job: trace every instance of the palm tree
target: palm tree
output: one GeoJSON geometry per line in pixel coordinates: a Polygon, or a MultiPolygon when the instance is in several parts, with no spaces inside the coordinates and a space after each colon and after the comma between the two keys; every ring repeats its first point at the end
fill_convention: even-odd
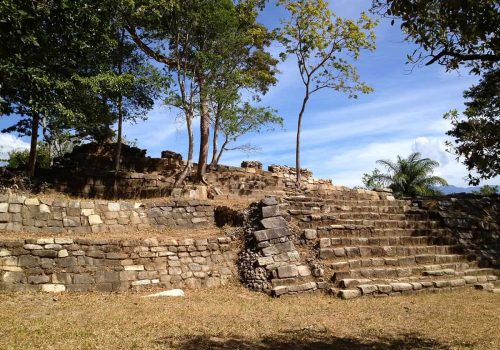
{"type": "Polygon", "coordinates": [[[414,152],[405,159],[398,155],[396,163],[390,160],[378,160],[377,163],[383,166],[387,169],[387,174],[383,174],[374,172],[374,181],[378,181],[383,183],[393,190],[394,194],[399,197],[403,196],[413,197],[420,196],[437,195],[441,193],[433,187],[436,185],[447,185],[447,181],[441,177],[432,175],[435,168],[439,166],[439,163],[429,158],[421,158],[421,153],[414,152]]]}

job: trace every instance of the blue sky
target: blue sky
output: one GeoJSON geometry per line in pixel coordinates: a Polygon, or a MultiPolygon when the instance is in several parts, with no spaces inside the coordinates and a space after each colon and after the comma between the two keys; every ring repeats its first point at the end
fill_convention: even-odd
{"type": "MultiPolygon", "coordinates": [[[[364,172],[368,172],[375,168],[377,159],[394,159],[398,154],[405,156],[414,151],[419,151],[425,156],[438,160],[441,164],[436,173],[444,177],[451,185],[466,186],[465,177],[467,173],[464,166],[455,160],[454,156],[446,152],[444,143],[447,138],[445,133],[451,127],[441,116],[451,108],[463,109],[462,92],[476,82],[478,78],[463,72],[446,72],[442,66],[416,67],[410,71],[411,67],[405,64],[407,54],[412,52],[414,46],[403,41],[403,35],[398,26],[391,26],[388,20],[382,20],[376,29],[377,39],[377,49],[373,52],[363,52],[357,66],[362,80],[374,88],[374,92],[354,100],[333,91],[322,91],[312,96],[304,117],[302,133],[302,165],[314,171],[315,177],[332,179],[335,184],[351,186],[361,185],[361,178],[364,172]]],[[[285,120],[285,128],[271,133],[252,134],[241,138],[236,144],[250,143],[261,148],[259,152],[249,155],[236,151],[224,153],[221,164],[238,165],[243,159],[261,160],[265,165],[278,164],[294,165],[295,136],[297,115],[303,95],[303,89],[295,61],[291,58],[279,65],[279,81],[262,100],[262,104],[274,108],[285,120]]],[[[124,132],[128,139],[137,139],[139,147],[147,149],[150,156],[158,156],[162,150],[168,149],[185,154],[187,149],[187,140],[185,128],[176,110],[172,110],[158,104],[150,113],[147,122],[125,125],[124,132]]],[[[334,12],[345,17],[357,18],[360,12],[369,9],[372,0],[332,0],[331,7],[334,12]]],[[[271,28],[277,26],[283,14],[271,1],[260,20],[271,28]]],[[[5,150],[27,147],[28,139],[19,139],[12,135],[2,134],[0,138],[0,146],[5,150]]],[[[14,117],[0,119],[0,128],[14,123],[14,117]]],[[[500,177],[483,183],[500,184],[500,177]]],[[[273,52],[279,52],[279,47],[273,47],[273,52]]]]}

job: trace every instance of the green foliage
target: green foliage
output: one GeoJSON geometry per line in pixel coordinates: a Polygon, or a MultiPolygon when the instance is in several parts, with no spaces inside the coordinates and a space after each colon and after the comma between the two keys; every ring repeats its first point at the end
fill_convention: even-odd
{"type": "Polygon", "coordinates": [[[437,62],[449,69],[458,69],[461,65],[470,68],[473,73],[479,74],[498,66],[500,58],[500,43],[498,39],[498,29],[500,21],[500,7],[497,0],[469,0],[453,1],[431,0],[373,0],[372,11],[387,17],[397,18],[401,19],[401,28],[406,34],[406,40],[413,42],[420,47],[409,56],[409,62],[418,62],[427,61],[427,65],[437,62]]]}
{"type": "Polygon", "coordinates": [[[461,118],[457,110],[453,110],[445,114],[445,118],[451,121],[452,129],[446,133],[455,139],[451,142],[447,144],[457,156],[461,158],[469,171],[469,184],[476,185],[482,180],[492,178],[500,174],[500,70],[486,74],[479,84],[464,92],[464,97],[471,100],[465,103],[466,107],[461,118]]]}
{"type": "Polygon", "coordinates": [[[487,196],[494,195],[499,193],[499,186],[488,185],[484,185],[478,190],[480,191],[472,191],[471,193],[478,195],[487,196]]]}
{"type": "MultiPolygon", "coordinates": [[[[277,30],[277,37],[286,50],[280,55],[284,61],[290,54],[296,57],[299,72],[305,89],[301,108],[298,117],[298,121],[296,145],[296,168],[300,170],[300,136],[302,120],[308,100],[312,94],[323,89],[331,89],[348,94],[349,97],[357,98],[359,93],[368,93],[373,90],[360,80],[356,67],[351,63],[358,59],[362,49],[373,50],[375,47],[375,34],[373,29],[377,23],[363,13],[357,21],[342,18],[332,13],[329,8],[327,0],[279,0],[278,4],[284,6],[290,17],[282,22],[282,28],[277,30]]],[[[300,186],[301,172],[297,172],[296,185],[300,186]]]]}
{"type": "Polygon", "coordinates": [[[426,158],[422,158],[420,153],[416,152],[411,154],[406,158],[398,156],[396,162],[389,160],[378,160],[377,163],[385,167],[388,172],[385,174],[372,172],[371,180],[385,185],[392,189],[395,195],[399,197],[404,196],[410,197],[436,195],[441,193],[433,188],[437,185],[447,185],[446,180],[440,177],[432,175],[435,168],[439,166],[439,162],[426,158]]]}
{"type": "Polygon", "coordinates": [[[322,0],[281,0],[277,3],[284,6],[290,15],[289,19],[282,22],[283,27],[278,30],[277,34],[286,51],[280,55],[284,59],[289,55],[296,55],[299,71],[304,84],[309,89],[307,93],[311,94],[322,89],[328,88],[347,93],[351,97],[357,97],[357,92],[367,93],[373,90],[364,83],[360,82],[356,67],[349,61],[358,59],[363,49],[375,50],[375,34],[373,29],[377,23],[363,12],[357,21],[342,18],[331,12],[328,6],[328,1],[322,0]]]}
{"type": "MultiPolygon", "coordinates": [[[[8,153],[9,158],[7,162],[8,167],[19,169],[24,169],[27,167],[29,155],[29,149],[25,149],[23,150],[13,150],[8,153]]],[[[37,166],[41,168],[49,168],[51,164],[51,157],[49,148],[46,143],[38,143],[37,162],[37,166]]]]}
{"type": "Polygon", "coordinates": [[[378,188],[376,189],[384,188],[385,185],[383,181],[379,180],[382,174],[379,169],[375,168],[371,173],[364,173],[362,179],[363,184],[368,188],[371,189],[378,188]]]}

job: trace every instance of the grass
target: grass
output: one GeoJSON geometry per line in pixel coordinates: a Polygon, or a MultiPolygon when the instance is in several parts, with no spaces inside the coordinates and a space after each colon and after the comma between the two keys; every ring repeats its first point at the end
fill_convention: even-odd
{"type": "Polygon", "coordinates": [[[187,291],[185,298],[142,298],[143,294],[63,294],[55,296],[47,294],[0,294],[0,349],[247,349],[374,349],[378,350],[415,349],[500,349],[500,295],[471,291],[396,297],[381,299],[365,298],[349,301],[342,301],[322,294],[304,295],[275,299],[235,286],[216,289],[187,291]]]}

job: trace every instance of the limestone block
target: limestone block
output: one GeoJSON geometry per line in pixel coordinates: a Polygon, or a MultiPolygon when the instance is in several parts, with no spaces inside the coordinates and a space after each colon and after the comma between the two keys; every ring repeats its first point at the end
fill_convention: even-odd
{"type": "Polygon", "coordinates": [[[9,204],[7,203],[0,203],[0,213],[6,213],[8,212],[9,204]]]}
{"type": "Polygon", "coordinates": [[[278,228],[287,227],[288,225],[286,221],[283,217],[279,216],[278,217],[274,217],[266,218],[261,220],[262,225],[267,229],[278,228]]]}
{"type": "Polygon", "coordinates": [[[80,225],[80,218],[74,217],[67,217],[63,218],[63,226],[66,227],[76,227],[80,225]]]}
{"type": "Polygon", "coordinates": [[[301,265],[297,267],[299,276],[304,277],[309,276],[311,275],[311,271],[309,267],[305,265],[301,265]]]}
{"type": "Polygon", "coordinates": [[[138,286],[149,285],[151,284],[151,280],[150,280],[144,279],[146,280],[139,280],[131,282],[131,285],[134,286],[138,286]]]}
{"type": "Polygon", "coordinates": [[[270,206],[277,205],[278,203],[275,197],[267,197],[261,200],[262,205],[266,206],[270,206]]]}
{"type": "Polygon", "coordinates": [[[54,238],[54,242],[57,244],[73,244],[74,240],[70,238],[54,238]]]}
{"type": "Polygon", "coordinates": [[[296,277],[298,276],[298,271],[297,266],[293,265],[289,265],[285,266],[278,267],[278,269],[277,270],[279,278],[283,278],[296,277]]]}
{"type": "Polygon", "coordinates": [[[4,257],[12,255],[11,254],[11,252],[9,250],[5,249],[1,248],[3,249],[0,249],[0,257],[4,257]]]}
{"type": "Polygon", "coordinates": [[[361,284],[356,287],[363,293],[361,294],[365,295],[372,294],[378,291],[378,287],[376,285],[368,284],[361,284]]]}
{"type": "Polygon", "coordinates": [[[317,238],[317,230],[313,229],[305,229],[304,231],[304,235],[305,239],[309,240],[313,240],[317,238]]]}
{"type": "Polygon", "coordinates": [[[31,275],[33,276],[28,276],[28,283],[31,284],[40,284],[47,283],[50,281],[50,277],[45,275],[31,275]]]}
{"type": "Polygon", "coordinates": [[[81,209],[81,214],[88,217],[89,216],[93,214],[94,214],[94,209],[81,209]]]}
{"type": "Polygon", "coordinates": [[[94,225],[98,225],[103,223],[103,222],[100,216],[96,214],[92,214],[88,216],[89,225],[93,226],[94,225]]]}
{"type": "Polygon", "coordinates": [[[26,281],[26,277],[24,273],[25,272],[20,272],[8,271],[3,274],[3,281],[7,283],[25,283],[26,281]]]}
{"type": "Polygon", "coordinates": [[[69,256],[68,251],[65,249],[61,250],[58,253],[58,258],[62,258],[67,257],[69,256]]]}
{"type": "Polygon", "coordinates": [[[25,244],[23,247],[24,249],[29,250],[39,250],[43,249],[43,246],[35,244],[25,244]]]}
{"type": "Polygon", "coordinates": [[[20,204],[9,204],[9,210],[7,210],[11,213],[20,213],[22,208],[22,205],[20,204]]]}
{"type": "Polygon", "coordinates": [[[402,291],[411,290],[413,289],[413,286],[409,283],[390,283],[390,285],[392,288],[394,292],[398,292],[402,291]]]}
{"type": "Polygon", "coordinates": [[[38,206],[40,203],[38,199],[36,198],[27,198],[24,203],[25,205],[38,206]]]}
{"type": "Polygon", "coordinates": [[[145,269],[144,266],[145,265],[127,265],[129,266],[124,266],[124,270],[127,271],[143,271],[145,269]]]}
{"type": "Polygon", "coordinates": [[[116,202],[109,202],[108,205],[108,211],[112,212],[116,212],[120,211],[120,204],[116,202]]]}
{"type": "Polygon", "coordinates": [[[274,217],[278,215],[279,213],[279,209],[277,205],[272,205],[274,206],[266,206],[262,207],[262,217],[265,218],[274,217]]]}
{"type": "Polygon", "coordinates": [[[353,299],[361,296],[361,291],[358,289],[348,289],[346,290],[340,290],[339,292],[339,296],[340,298],[345,300],[349,299],[353,299]]]}

